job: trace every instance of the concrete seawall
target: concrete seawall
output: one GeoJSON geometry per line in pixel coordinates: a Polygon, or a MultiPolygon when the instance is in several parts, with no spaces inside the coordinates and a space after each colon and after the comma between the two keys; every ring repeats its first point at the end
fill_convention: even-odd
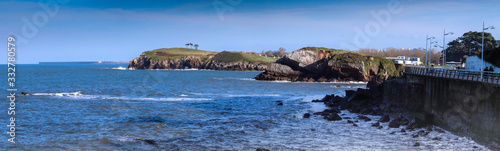
{"type": "Polygon", "coordinates": [[[477,142],[486,146],[493,150],[500,150],[500,85],[464,80],[453,79],[411,74],[407,74],[405,78],[401,78],[389,80],[384,83],[384,102],[398,104],[413,110],[416,114],[423,113],[433,115],[434,124],[439,126],[458,135],[469,137],[477,142]]]}

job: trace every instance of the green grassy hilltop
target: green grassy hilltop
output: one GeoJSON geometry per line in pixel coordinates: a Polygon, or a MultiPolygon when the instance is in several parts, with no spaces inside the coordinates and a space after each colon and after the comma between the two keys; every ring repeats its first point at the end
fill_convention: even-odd
{"type": "Polygon", "coordinates": [[[271,57],[267,57],[261,56],[254,54],[245,53],[237,52],[232,52],[224,51],[219,53],[212,58],[210,59],[215,60],[221,62],[235,63],[236,62],[245,62],[253,64],[266,64],[266,65],[276,61],[278,59],[271,57]]]}
{"type": "Polygon", "coordinates": [[[147,57],[151,57],[150,58],[162,60],[167,59],[181,59],[187,56],[198,56],[204,58],[211,54],[215,55],[217,52],[208,51],[191,49],[187,48],[162,48],[160,49],[159,49],[148,51],[145,52],[147,57]]]}
{"type": "Polygon", "coordinates": [[[188,56],[197,56],[202,58],[205,60],[211,60],[230,63],[243,62],[254,64],[268,64],[276,61],[278,58],[260,56],[256,54],[247,53],[241,52],[231,52],[227,51],[219,52],[200,50],[191,49],[187,48],[163,48],[144,52],[146,56],[156,60],[175,59],[181,59],[188,56]]]}

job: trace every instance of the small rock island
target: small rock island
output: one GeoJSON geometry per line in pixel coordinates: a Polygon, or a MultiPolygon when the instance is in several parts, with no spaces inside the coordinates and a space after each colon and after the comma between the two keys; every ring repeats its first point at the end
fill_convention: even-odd
{"type": "Polygon", "coordinates": [[[276,59],[272,57],[259,56],[259,55],[251,53],[228,51],[217,52],[207,51],[185,48],[164,48],[143,52],[140,56],[130,61],[129,64],[128,69],[199,69],[222,70],[251,71],[262,71],[267,69],[268,64],[276,61],[276,59]]]}

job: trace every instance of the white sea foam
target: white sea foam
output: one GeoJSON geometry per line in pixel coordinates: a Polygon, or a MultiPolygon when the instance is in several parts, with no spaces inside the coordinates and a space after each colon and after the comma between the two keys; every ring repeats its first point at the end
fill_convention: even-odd
{"type": "Polygon", "coordinates": [[[33,93],[29,95],[47,96],[78,96],[82,95],[82,92],[80,91],[76,92],[70,92],[54,93],[33,93]]]}
{"type": "Polygon", "coordinates": [[[98,95],[88,95],[84,94],[83,95],[81,91],[76,92],[72,92],[68,93],[67,92],[57,93],[33,93],[29,95],[44,96],[52,96],[63,97],[67,97],[71,99],[93,99],[114,100],[133,100],[154,101],[205,101],[212,100],[214,99],[208,98],[188,98],[188,95],[182,94],[177,96],[180,96],[178,97],[167,97],[163,98],[163,97],[159,98],[147,97],[132,97],[118,96],[98,95]]]}
{"type": "Polygon", "coordinates": [[[127,68],[125,67],[120,66],[118,67],[117,67],[111,69],[120,70],[127,70],[127,68]]]}
{"type": "Polygon", "coordinates": [[[228,97],[253,97],[264,96],[268,96],[277,97],[281,95],[277,94],[229,94],[225,96],[228,97]]]}

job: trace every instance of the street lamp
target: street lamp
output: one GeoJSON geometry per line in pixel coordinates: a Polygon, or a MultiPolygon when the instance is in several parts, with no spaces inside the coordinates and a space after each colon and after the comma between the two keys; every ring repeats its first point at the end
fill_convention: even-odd
{"type": "MultiPolygon", "coordinates": [[[[471,41],[470,43],[473,44],[477,44],[481,46],[482,44],[479,43],[475,41],[471,41]]],[[[471,54],[471,49],[469,44],[469,57],[471,54]]],[[[474,47],[474,49],[475,49],[475,48],[474,47]]]]}
{"type": "MultiPolygon", "coordinates": [[[[482,65],[481,70],[485,69],[484,68],[484,61],[485,63],[484,54],[484,31],[490,29],[495,29],[495,27],[494,26],[490,26],[486,28],[484,28],[484,23],[483,21],[483,26],[482,30],[483,28],[482,37],[481,53],[482,65]]],[[[481,71],[481,79],[483,79],[483,71],[481,71]]]]}
{"type": "Polygon", "coordinates": [[[437,45],[437,41],[431,41],[429,47],[429,64],[433,63],[432,62],[432,44],[435,44],[436,43],[437,45]]]}
{"type": "MultiPolygon", "coordinates": [[[[435,39],[435,37],[428,37],[428,35],[426,35],[426,45],[425,49],[429,48],[428,47],[428,41],[432,39],[435,39]]],[[[426,67],[428,67],[428,53],[427,55],[428,51],[427,49],[426,51],[426,57],[425,64],[426,62],[426,67]]]]}
{"type": "Polygon", "coordinates": [[[446,47],[445,42],[445,36],[448,35],[452,35],[455,33],[451,32],[446,33],[445,29],[444,28],[443,41],[443,48],[442,46],[443,52],[443,67],[447,66],[446,65],[446,56],[445,45],[446,47]]]}
{"type": "MultiPolygon", "coordinates": [[[[438,45],[440,44],[435,44],[434,47],[439,48],[443,48],[443,53],[444,51],[444,46],[438,45]]],[[[445,66],[444,65],[444,62],[442,64],[444,69],[445,66]]],[[[444,61],[446,61],[444,59],[443,57],[443,61],[444,61]]],[[[444,56],[445,55],[441,56],[444,57],[444,56]]]]}

